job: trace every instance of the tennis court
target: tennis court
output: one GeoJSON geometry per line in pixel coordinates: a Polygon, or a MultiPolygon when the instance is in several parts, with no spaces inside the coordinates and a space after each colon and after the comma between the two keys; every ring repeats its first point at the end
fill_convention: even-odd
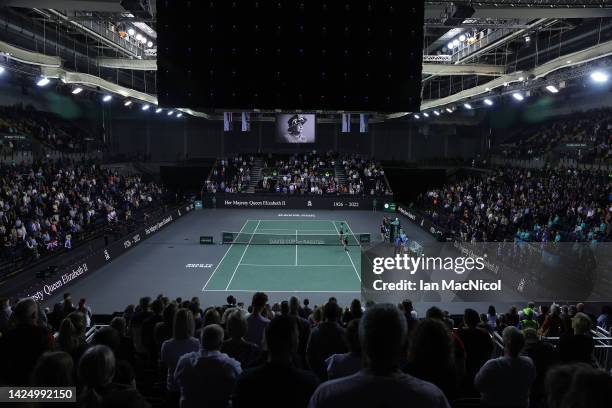
{"type": "Polygon", "coordinates": [[[223,233],[223,242],[228,242],[228,248],[201,291],[212,291],[251,292],[259,291],[272,292],[313,292],[346,293],[360,292],[360,270],[361,256],[359,235],[355,234],[346,221],[318,220],[247,220],[239,231],[223,233]],[[339,237],[339,229],[344,229],[349,246],[346,252],[341,244],[339,237]]]}

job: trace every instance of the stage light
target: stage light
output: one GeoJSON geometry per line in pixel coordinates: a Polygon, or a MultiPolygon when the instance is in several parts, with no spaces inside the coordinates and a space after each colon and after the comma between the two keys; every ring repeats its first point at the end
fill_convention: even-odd
{"type": "Polygon", "coordinates": [[[526,43],[529,43],[531,40],[530,36],[527,36],[524,38],[526,43]]]}
{"type": "Polygon", "coordinates": [[[472,108],[471,104],[467,103],[464,103],[464,107],[467,109],[472,109],[472,108]]]}
{"type": "Polygon", "coordinates": [[[454,42],[450,42],[447,44],[447,48],[451,50],[456,46],[452,43],[454,42]]]}
{"type": "Polygon", "coordinates": [[[5,69],[4,67],[0,66],[0,74],[4,73],[5,69]]]}
{"type": "Polygon", "coordinates": [[[132,103],[132,101],[131,100],[127,100],[124,104],[125,107],[126,105],[126,107],[131,105],[132,103]]]}
{"type": "Polygon", "coordinates": [[[609,77],[608,74],[605,73],[601,71],[596,71],[592,73],[591,72],[590,78],[595,82],[602,83],[607,81],[609,77]]]}
{"type": "Polygon", "coordinates": [[[440,116],[440,113],[436,110],[433,111],[433,112],[436,116],[440,116]]]}
{"type": "Polygon", "coordinates": [[[148,40],[147,39],[147,38],[143,36],[140,40],[140,41],[142,44],[146,44],[148,40]]]}
{"type": "Polygon", "coordinates": [[[136,31],[132,28],[129,28],[128,31],[127,30],[129,36],[134,36],[135,32],[136,31]]]}
{"type": "Polygon", "coordinates": [[[157,108],[155,111],[156,114],[160,113],[162,110],[162,108],[157,108]]]}
{"type": "Polygon", "coordinates": [[[142,41],[141,40],[143,37],[139,32],[136,36],[136,40],[138,41],[142,41]]]}
{"type": "Polygon", "coordinates": [[[454,40],[452,41],[454,42],[452,42],[454,46],[457,46],[461,43],[456,39],[454,40]]]}
{"type": "Polygon", "coordinates": [[[178,118],[182,117],[183,114],[182,113],[178,113],[176,117],[178,118]]]}
{"type": "Polygon", "coordinates": [[[105,95],[102,99],[103,102],[108,102],[112,100],[112,96],[110,95],[105,95]]]}
{"type": "Polygon", "coordinates": [[[492,106],[493,104],[492,100],[491,100],[487,98],[485,100],[484,98],[484,103],[489,106],[492,106]]]}
{"type": "Polygon", "coordinates": [[[50,80],[48,78],[44,77],[37,82],[37,86],[42,87],[43,87],[49,84],[50,82],[50,80]]]}
{"type": "Polygon", "coordinates": [[[143,105],[141,109],[143,110],[141,111],[147,111],[150,107],[150,105],[146,104],[144,105],[143,105]]]}
{"type": "Polygon", "coordinates": [[[152,48],[153,47],[153,43],[154,42],[150,41],[147,43],[148,48],[152,48]]]}
{"type": "Polygon", "coordinates": [[[170,111],[166,114],[169,116],[172,116],[174,112],[175,111],[170,111]]]}
{"type": "Polygon", "coordinates": [[[462,35],[459,36],[459,40],[462,42],[464,42],[466,40],[466,36],[462,34],[462,35]]]}
{"type": "Polygon", "coordinates": [[[453,113],[453,110],[449,108],[446,108],[446,111],[449,113],[453,113]]]}
{"type": "Polygon", "coordinates": [[[424,117],[429,117],[429,114],[425,112],[423,114],[424,117]]]}
{"type": "Polygon", "coordinates": [[[414,118],[416,119],[420,119],[420,116],[418,114],[414,114],[414,118]]]}
{"type": "Polygon", "coordinates": [[[78,87],[73,89],[72,94],[76,95],[82,92],[83,90],[82,88],[78,87]]]}
{"type": "Polygon", "coordinates": [[[518,101],[522,101],[524,98],[524,96],[520,93],[517,92],[512,94],[513,98],[517,100],[518,101]]]}
{"type": "Polygon", "coordinates": [[[524,77],[522,76],[518,78],[519,81],[523,81],[524,79],[524,77]]]}
{"type": "Polygon", "coordinates": [[[555,94],[559,92],[559,90],[553,85],[549,85],[545,87],[547,88],[546,89],[551,93],[555,94]]]}

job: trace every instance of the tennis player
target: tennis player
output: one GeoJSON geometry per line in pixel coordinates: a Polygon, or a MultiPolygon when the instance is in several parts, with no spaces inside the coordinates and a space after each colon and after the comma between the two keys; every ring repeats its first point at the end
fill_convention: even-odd
{"type": "Polygon", "coordinates": [[[348,237],[346,236],[344,236],[342,242],[343,246],[345,251],[348,252],[348,237]]]}
{"type": "Polygon", "coordinates": [[[344,241],[344,224],[342,223],[340,224],[339,233],[339,238],[341,243],[345,242],[344,241]]]}

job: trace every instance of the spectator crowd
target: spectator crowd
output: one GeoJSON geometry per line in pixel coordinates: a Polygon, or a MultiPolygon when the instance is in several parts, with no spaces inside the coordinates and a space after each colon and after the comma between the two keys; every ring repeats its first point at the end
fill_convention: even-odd
{"type": "Polygon", "coordinates": [[[237,156],[229,159],[220,159],[213,168],[206,182],[206,188],[209,193],[237,193],[246,192],[250,182],[251,176],[251,168],[255,157],[237,156]]]}
{"type": "Polygon", "coordinates": [[[60,248],[70,249],[82,234],[98,227],[130,222],[139,211],[143,211],[161,205],[164,188],[156,184],[144,182],[139,176],[122,175],[110,170],[101,168],[97,162],[74,162],[69,160],[45,161],[36,161],[30,165],[0,165],[0,259],[11,260],[18,258],[37,259],[60,248]]]}
{"type": "Polygon", "coordinates": [[[28,297],[12,305],[0,298],[0,385],[77,387],[79,407],[289,407],[497,407],[606,408],[612,405],[612,376],[601,367],[601,359],[595,358],[592,329],[611,330],[612,310],[605,305],[597,318],[589,313],[584,304],[539,306],[532,303],[498,314],[492,305],[485,315],[468,308],[458,322],[434,305],[420,316],[408,300],[397,306],[389,304],[367,304],[364,308],[357,299],[344,309],[331,297],[324,305],[311,308],[307,299],[301,302],[295,297],[270,306],[266,293],[257,292],[248,307],[229,295],[224,306],[202,308],[199,299],[141,298],[138,305],[128,305],[122,314],[115,314],[110,323],[88,331],[95,317],[84,298],[75,306],[69,293],[50,312],[28,297]]]}
{"type": "Polygon", "coordinates": [[[609,241],[612,237],[612,182],[607,173],[587,170],[498,168],[491,173],[478,177],[473,177],[429,191],[421,197],[420,204],[434,223],[446,228],[465,241],[487,242],[516,239],[539,242],[588,242],[609,241]]]}

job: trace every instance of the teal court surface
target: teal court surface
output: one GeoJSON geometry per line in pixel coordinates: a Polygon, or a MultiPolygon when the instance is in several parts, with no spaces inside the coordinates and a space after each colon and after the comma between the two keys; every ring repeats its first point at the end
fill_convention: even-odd
{"type": "Polygon", "coordinates": [[[354,234],[347,221],[315,220],[247,220],[238,232],[223,233],[223,240],[229,247],[201,290],[205,292],[229,291],[234,292],[313,292],[336,293],[360,293],[360,275],[361,255],[358,236],[354,234]],[[342,228],[349,243],[347,252],[340,243],[339,233],[342,228]]]}

